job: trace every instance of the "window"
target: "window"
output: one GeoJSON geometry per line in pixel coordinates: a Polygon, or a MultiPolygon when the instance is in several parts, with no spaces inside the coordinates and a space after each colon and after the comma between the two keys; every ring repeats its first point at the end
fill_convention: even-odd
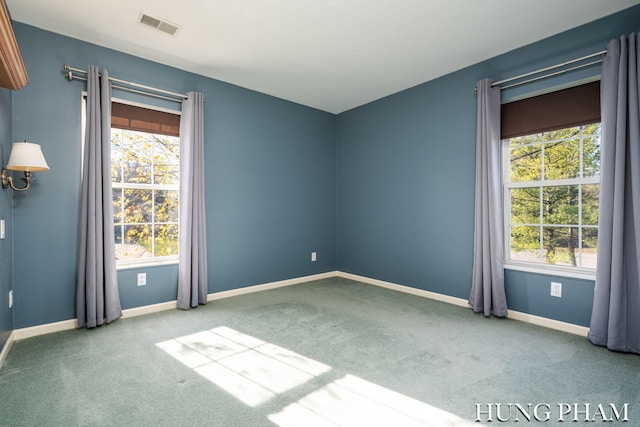
{"type": "Polygon", "coordinates": [[[111,138],[112,181],[114,212],[114,234],[116,246],[116,259],[119,265],[177,260],[178,251],[179,189],[179,119],[178,115],[113,102],[111,138]]]}
{"type": "MultiPolygon", "coordinates": [[[[531,113],[531,100],[527,108],[519,113],[521,122],[520,130],[509,121],[509,115],[516,114],[507,107],[507,123],[502,125],[503,145],[503,188],[506,264],[568,270],[576,272],[593,272],[596,266],[597,249],[600,161],[599,97],[594,94],[600,87],[593,85],[588,100],[596,105],[589,114],[558,120],[558,97],[562,97],[565,110],[571,94],[563,91],[541,96],[550,98],[552,106],[538,99],[533,102],[538,104],[536,108],[549,111],[531,113]],[[545,120],[545,115],[550,116],[556,123],[545,120]]],[[[570,116],[581,108],[572,108],[570,116]]],[[[572,102],[586,102],[575,98],[572,102]]]]}
{"type": "Polygon", "coordinates": [[[596,269],[599,186],[600,144],[599,136],[600,124],[596,123],[504,140],[504,158],[508,159],[505,172],[506,179],[504,199],[507,216],[509,244],[508,260],[596,269]]]}

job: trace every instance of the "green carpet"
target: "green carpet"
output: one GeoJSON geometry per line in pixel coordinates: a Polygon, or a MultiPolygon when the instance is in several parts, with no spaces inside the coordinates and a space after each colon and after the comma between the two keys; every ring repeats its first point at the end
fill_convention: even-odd
{"type": "MultiPolygon", "coordinates": [[[[485,318],[467,309],[340,278],[335,278],[215,301],[191,311],[174,310],[117,321],[97,329],[66,331],[15,342],[0,372],[0,426],[238,426],[381,425],[390,426],[413,425],[476,425],[476,404],[481,404],[481,421],[487,421],[488,404],[501,403],[505,424],[496,420],[495,405],[492,425],[556,425],[561,404],[591,404],[588,418],[594,418],[597,405],[602,404],[609,418],[611,402],[619,409],[627,402],[627,425],[640,425],[640,357],[612,352],[592,345],[584,338],[506,319],[485,318]],[[544,410],[527,422],[522,413],[508,412],[507,404],[549,404],[550,421],[543,423],[544,410]]],[[[563,425],[583,423],[571,422],[573,414],[567,414],[563,425]]]]}

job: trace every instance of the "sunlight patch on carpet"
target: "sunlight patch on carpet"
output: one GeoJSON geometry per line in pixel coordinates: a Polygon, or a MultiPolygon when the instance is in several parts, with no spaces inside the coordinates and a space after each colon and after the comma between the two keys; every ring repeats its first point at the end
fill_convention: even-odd
{"type": "Polygon", "coordinates": [[[280,412],[270,415],[268,419],[281,427],[308,426],[347,426],[356,425],[379,426],[400,425],[404,427],[414,426],[419,427],[431,426],[436,427],[459,427],[477,425],[448,412],[352,375],[347,375],[333,382],[289,405],[280,412]]]}
{"type": "Polygon", "coordinates": [[[315,377],[330,371],[331,367],[286,349],[223,326],[155,344],[160,348],[196,372],[250,407],[255,407],[282,393],[304,384],[315,377]]]}
{"type": "MultiPolygon", "coordinates": [[[[250,407],[256,407],[285,392],[289,391],[331,371],[331,367],[282,347],[267,342],[224,326],[155,344],[161,349],[217,386],[250,407]]],[[[441,409],[354,376],[348,374],[343,377],[331,382],[284,407],[281,411],[269,415],[268,419],[280,427],[341,426],[361,425],[376,426],[400,425],[405,426],[459,427],[477,425],[441,409]]]]}

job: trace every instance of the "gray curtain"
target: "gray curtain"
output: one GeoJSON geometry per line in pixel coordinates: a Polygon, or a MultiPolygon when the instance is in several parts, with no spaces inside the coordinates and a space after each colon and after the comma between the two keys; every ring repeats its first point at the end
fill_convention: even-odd
{"type": "Polygon", "coordinates": [[[78,327],[92,328],[113,321],[122,316],[118,289],[116,269],[111,181],[110,129],[111,125],[111,87],[106,70],[102,70],[101,77],[97,67],[89,66],[87,86],[86,123],[82,178],[80,224],[80,247],[78,263],[78,276],[76,302],[78,327]]]}
{"type": "Polygon", "coordinates": [[[602,69],[601,94],[602,123],[601,136],[601,179],[598,242],[598,255],[593,309],[588,337],[595,344],[605,346],[613,350],[640,353],[640,107],[640,87],[638,33],[609,42],[602,69]]]}
{"type": "Polygon", "coordinates": [[[468,302],[475,312],[482,312],[486,317],[492,314],[505,317],[508,313],[504,285],[502,212],[500,142],[500,87],[491,87],[491,80],[485,79],[477,83],[477,114],[476,159],[475,205],[474,224],[474,255],[471,290],[468,302]]]}
{"type": "Polygon", "coordinates": [[[196,92],[189,92],[186,99],[182,104],[182,113],[180,125],[180,212],[179,235],[179,271],[177,305],[179,309],[188,309],[207,302],[208,285],[207,274],[207,261],[204,168],[204,95],[196,92]]]}

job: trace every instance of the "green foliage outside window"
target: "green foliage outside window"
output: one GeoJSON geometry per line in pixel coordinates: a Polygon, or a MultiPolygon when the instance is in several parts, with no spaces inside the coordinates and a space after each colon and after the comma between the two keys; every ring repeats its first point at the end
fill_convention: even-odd
{"type": "Polygon", "coordinates": [[[505,196],[508,204],[508,211],[510,251],[509,260],[589,268],[595,268],[597,253],[597,237],[600,161],[600,124],[597,123],[509,139],[504,142],[509,162],[505,196]]]}
{"type": "Polygon", "coordinates": [[[111,132],[112,176],[116,254],[117,260],[144,259],[167,256],[174,256],[178,254],[179,154],[179,138],[165,135],[118,129],[113,128],[111,132]]]}

